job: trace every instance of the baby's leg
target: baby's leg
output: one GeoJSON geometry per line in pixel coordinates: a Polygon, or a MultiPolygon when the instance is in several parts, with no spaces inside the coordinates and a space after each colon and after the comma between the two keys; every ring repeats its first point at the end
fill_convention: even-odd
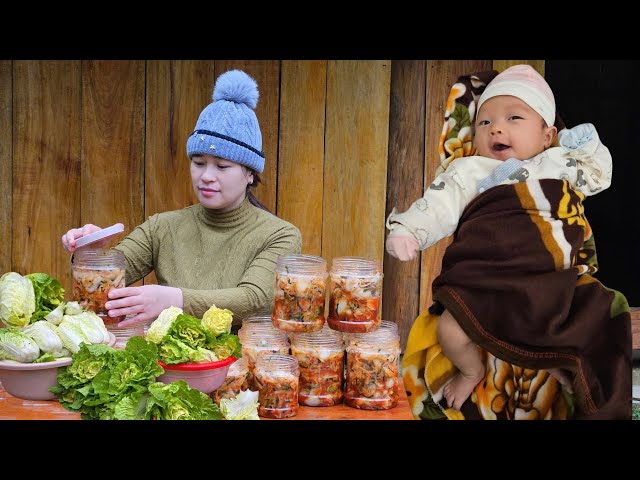
{"type": "Polygon", "coordinates": [[[458,410],[470,395],[475,387],[484,377],[485,369],[479,349],[464,332],[450,313],[445,310],[439,320],[437,333],[439,342],[444,353],[459,370],[453,380],[444,387],[444,395],[450,408],[458,410]]]}
{"type": "Polygon", "coordinates": [[[548,369],[549,374],[558,380],[558,381],[569,393],[573,393],[572,383],[568,374],[564,371],[560,369],[554,369],[548,369]]]}

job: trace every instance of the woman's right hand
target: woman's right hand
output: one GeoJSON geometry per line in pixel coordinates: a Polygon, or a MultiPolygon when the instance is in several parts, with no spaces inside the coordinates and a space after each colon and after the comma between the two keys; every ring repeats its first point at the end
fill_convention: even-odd
{"type": "Polygon", "coordinates": [[[71,229],[62,236],[62,242],[64,247],[71,253],[75,252],[76,244],[76,240],[82,237],[95,232],[101,230],[101,228],[92,224],[87,224],[80,228],[71,229]]]}

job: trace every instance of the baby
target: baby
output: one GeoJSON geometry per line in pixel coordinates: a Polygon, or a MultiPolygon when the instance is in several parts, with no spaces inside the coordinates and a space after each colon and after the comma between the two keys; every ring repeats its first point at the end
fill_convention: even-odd
{"type": "MultiPolygon", "coordinates": [[[[405,213],[397,213],[395,207],[387,220],[387,227],[390,231],[386,244],[387,252],[401,260],[409,260],[439,240],[453,233],[466,206],[476,197],[494,186],[541,179],[566,179],[575,190],[587,196],[593,195],[609,187],[612,174],[612,159],[608,150],[600,141],[593,124],[581,124],[569,130],[562,130],[558,136],[560,147],[551,147],[557,132],[555,125],[555,101],[553,93],[544,78],[528,65],[516,65],[504,71],[491,81],[478,100],[474,142],[477,149],[477,155],[455,159],[433,182],[420,199],[416,200],[405,213]]],[[[445,310],[438,323],[438,340],[444,353],[460,371],[444,389],[444,395],[450,407],[458,410],[484,376],[485,369],[480,352],[449,311],[445,310]]],[[[560,371],[548,370],[562,383],[568,386],[568,380],[560,371]]]]}

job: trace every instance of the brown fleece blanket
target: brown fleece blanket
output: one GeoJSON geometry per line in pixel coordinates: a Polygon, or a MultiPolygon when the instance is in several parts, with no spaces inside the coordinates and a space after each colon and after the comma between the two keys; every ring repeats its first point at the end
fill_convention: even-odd
{"type": "Polygon", "coordinates": [[[629,308],[623,295],[604,286],[591,276],[586,239],[591,233],[583,213],[582,194],[571,189],[566,181],[549,179],[494,187],[475,198],[464,211],[454,238],[443,258],[441,274],[433,282],[434,298],[452,314],[472,340],[492,355],[512,364],[531,369],[561,368],[569,372],[575,397],[575,418],[631,419],[631,369],[632,347],[629,308]]]}

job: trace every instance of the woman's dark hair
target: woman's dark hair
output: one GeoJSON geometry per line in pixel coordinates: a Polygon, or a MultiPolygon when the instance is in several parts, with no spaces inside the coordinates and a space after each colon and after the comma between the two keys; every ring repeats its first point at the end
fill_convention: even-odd
{"type": "Polygon", "coordinates": [[[251,204],[268,212],[273,213],[257,199],[255,195],[252,190],[254,188],[260,183],[262,183],[259,174],[255,170],[245,167],[252,172],[253,176],[253,182],[247,186],[246,190],[248,199],[251,204]]]}

